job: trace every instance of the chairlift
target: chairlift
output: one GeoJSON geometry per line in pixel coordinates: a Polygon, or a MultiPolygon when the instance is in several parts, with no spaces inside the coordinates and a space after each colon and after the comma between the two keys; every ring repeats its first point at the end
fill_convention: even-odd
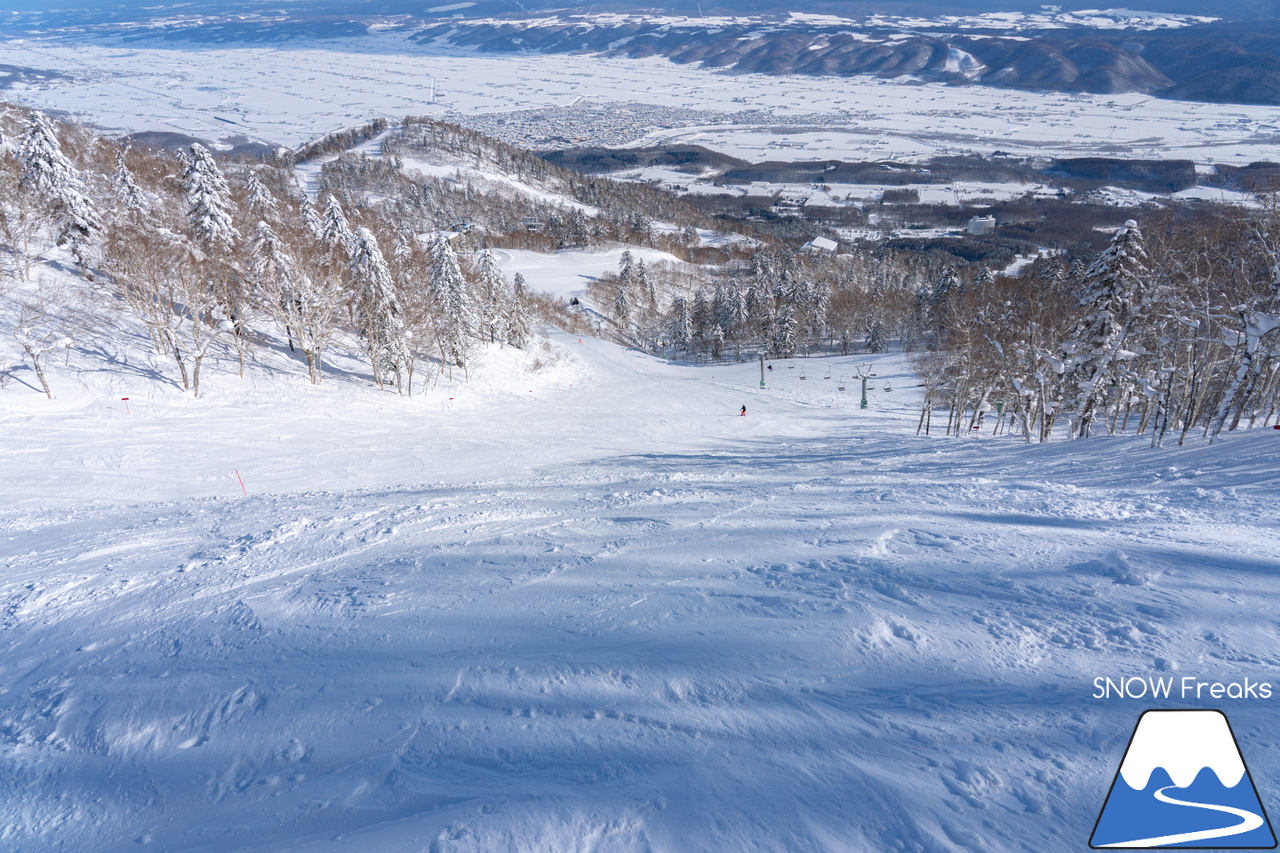
{"type": "Polygon", "coordinates": [[[829,380],[832,376],[832,372],[830,367],[828,364],[824,378],[824,379],[829,380]]]}
{"type": "Polygon", "coordinates": [[[799,377],[799,379],[803,381],[807,378],[804,371],[802,369],[802,372],[799,377]]]}
{"type": "Polygon", "coordinates": [[[892,386],[890,382],[886,381],[885,385],[884,386],[884,391],[889,392],[893,391],[892,390],[892,386]]]}
{"type": "Polygon", "coordinates": [[[838,390],[843,392],[846,388],[842,375],[838,380],[838,390]]]}

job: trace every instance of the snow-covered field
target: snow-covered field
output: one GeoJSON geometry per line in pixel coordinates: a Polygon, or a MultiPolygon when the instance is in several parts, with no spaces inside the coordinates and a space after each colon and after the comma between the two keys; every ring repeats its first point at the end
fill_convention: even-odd
{"type": "MultiPolygon", "coordinates": [[[[910,80],[717,73],[660,59],[626,60],[587,56],[480,54],[438,44],[417,45],[396,31],[377,31],[363,38],[277,45],[211,46],[152,40],[123,41],[82,36],[4,41],[0,46],[5,63],[66,72],[70,78],[12,87],[7,95],[31,106],[71,112],[110,129],[179,131],[214,140],[241,135],[290,146],[375,116],[438,114],[448,117],[590,102],[621,105],[644,104],[721,113],[765,108],[778,116],[819,116],[831,127],[723,125],[695,127],[665,125],[660,110],[619,111],[615,123],[638,144],[690,141],[748,159],[923,159],[939,154],[1003,150],[1018,155],[1163,157],[1232,164],[1280,158],[1280,127],[1275,108],[1166,101],[1143,95],[1063,95],[925,84],[910,80]]],[[[563,144],[573,144],[574,126],[566,121],[563,144]]]]}
{"type": "Polygon", "coordinates": [[[56,400],[44,400],[20,370],[0,394],[0,847],[7,851],[800,851],[1081,851],[1135,721],[1145,707],[1218,707],[1228,712],[1264,801],[1275,813],[1280,771],[1273,700],[1095,700],[1096,676],[1169,676],[1276,683],[1280,548],[1275,431],[1156,451],[1133,437],[1027,446],[1006,436],[915,437],[918,391],[900,355],[776,362],[762,391],[756,363],[695,367],[668,363],[591,338],[553,334],[549,350],[488,352],[471,382],[442,382],[413,400],[376,392],[340,360],[319,388],[280,372],[285,353],[267,353],[246,378],[209,372],[199,401],[180,394],[143,347],[113,344],[50,366],[56,400]],[[860,410],[853,367],[875,364],[869,410],[860,410]]]}

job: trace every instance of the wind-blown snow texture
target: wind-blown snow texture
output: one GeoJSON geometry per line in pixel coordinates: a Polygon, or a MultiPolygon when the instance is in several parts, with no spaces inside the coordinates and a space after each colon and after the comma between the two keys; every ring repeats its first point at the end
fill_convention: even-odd
{"type": "MultiPolygon", "coordinates": [[[[675,366],[592,339],[556,336],[557,360],[530,374],[531,356],[493,350],[470,384],[444,383],[414,401],[380,394],[336,368],[319,388],[256,366],[247,380],[214,373],[197,401],[155,378],[145,357],[118,351],[112,373],[55,374],[53,402],[15,380],[0,397],[0,766],[0,846],[6,850],[607,851],[1063,851],[1083,849],[1143,700],[1094,700],[1092,678],[1167,671],[1217,680],[1271,680],[1277,666],[1275,455],[1280,433],[1257,431],[1207,446],[1151,451],[1140,438],[1025,446],[1008,438],[915,438],[915,385],[898,357],[882,357],[869,411],[859,411],[848,359],[779,362],[762,392],[756,366],[675,366]]],[[[1227,708],[1264,802],[1280,788],[1272,703],[1250,700],[1227,708]]]]}

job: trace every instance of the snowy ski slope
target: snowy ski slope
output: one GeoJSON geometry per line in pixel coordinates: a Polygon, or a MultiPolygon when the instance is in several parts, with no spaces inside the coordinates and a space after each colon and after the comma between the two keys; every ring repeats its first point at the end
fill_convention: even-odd
{"type": "MultiPolygon", "coordinates": [[[[553,334],[550,350],[488,352],[471,383],[443,381],[412,401],[372,390],[354,362],[337,361],[319,388],[279,371],[286,353],[266,354],[245,379],[210,371],[201,400],[181,395],[141,343],[100,342],[103,352],[51,368],[52,402],[15,377],[0,398],[0,847],[7,851],[971,851],[1082,850],[1144,699],[1095,699],[1093,678],[1154,675],[1273,682],[1280,656],[1274,602],[1280,593],[1275,432],[1267,430],[1156,452],[1134,437],[1027,446],[1007,436],[915,437],[915,385],[900,356],[779,361],[762,391],[756,365],[674,365],[591,338],[553,334]],[[870,409],[859,410],[852,366],[875,363],[870,409]]],[[[1165,702],[1165,706],[1226,707],[1265,804],[1274,806],[1280,775],[1272,701],[1165,702]]]]}

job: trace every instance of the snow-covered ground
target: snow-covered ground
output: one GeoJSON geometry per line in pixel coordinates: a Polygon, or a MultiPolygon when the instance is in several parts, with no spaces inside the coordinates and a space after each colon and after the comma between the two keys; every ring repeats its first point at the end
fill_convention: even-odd
{"type": "Polygon", "coordinates": [[[1280,433],[1266,430],[1156,451],[1139,437],[1028,445],[1007,436],[915,437],[918,391],[900,355],[778,361],[761,390],[758,364],[675,365],[595,339],[553,334],[548,349],[487,352],[470,382],[442,381],[413,400],[375,391],[341,358],[316,388],[275,349],[242,378],[211,370],[199,401],[181,394],[142,344],[103,340],[49,369],[57,399],[47,401],[18,370],[0,397],[0,847],[7,851],[754,851],[1060,851],[1083,850],[1134,723],[1145,707],[1220,707],[1228,713],[1265,804],[1280,791],[1274,700],[1094,699],[1094,678],[1149,675],[1276,682],[1280,550],[1275,459],[1280,433]],[[870,362],[878,372],[863,411],[852,369],[870,362]]]}
{"type": "Polygon", "coordinates": [[[623,251],[630,251],[636,261],[643,260],[646,264],[665,263],[676,269],[683,268],[685,263],[670,253],[647,248],[614,246],[588,249],[572,249],[546,253],[515,249],[493,250],[500,268],[509,278],[518,273],[523,276],[531,289],[554,295],[566,300],[585,297],[589,284],[607,272],[618,273],[623,251]]]}
{"type": "MultiPolygon", "coordinates": [[[[569,105],[585,100],[607,105],[644,104],[721,113],[765,108],[780,117],[766,126],[722,125],[699,127],[667,126],[657,111],[619,112],[615,123],[639,144],[696,143],[748,159],[923,159],[944,153],[1006,151],[1016,155],[1164,157],[1233,164],[1280,158],[1280,125],[1273,107],[1207,104],[1160,100],[1144,95],[1065,95],[921,83],[917,80],[717,73],[660,59],[604,59],[594,56],[474,53],[446,45],[410,43],[402,32],[382,30],[360,38],[275,45],[208,46],[150,40],[123,41],[79,35],[2,42],[5,63],[63,72],[70,77],[36,84],[14,84],[7,96],[44,109],[63,110],[112,129],[178,131],[214,140],[243,135],[290,146],[376,116],[440,114],[446,117],[569,105]],[[824,128],[779,126],[787,116],[825,117],[824,128]]],[[[566,125],[564,145],[572,144],[573,127],[566,125]]]]}

